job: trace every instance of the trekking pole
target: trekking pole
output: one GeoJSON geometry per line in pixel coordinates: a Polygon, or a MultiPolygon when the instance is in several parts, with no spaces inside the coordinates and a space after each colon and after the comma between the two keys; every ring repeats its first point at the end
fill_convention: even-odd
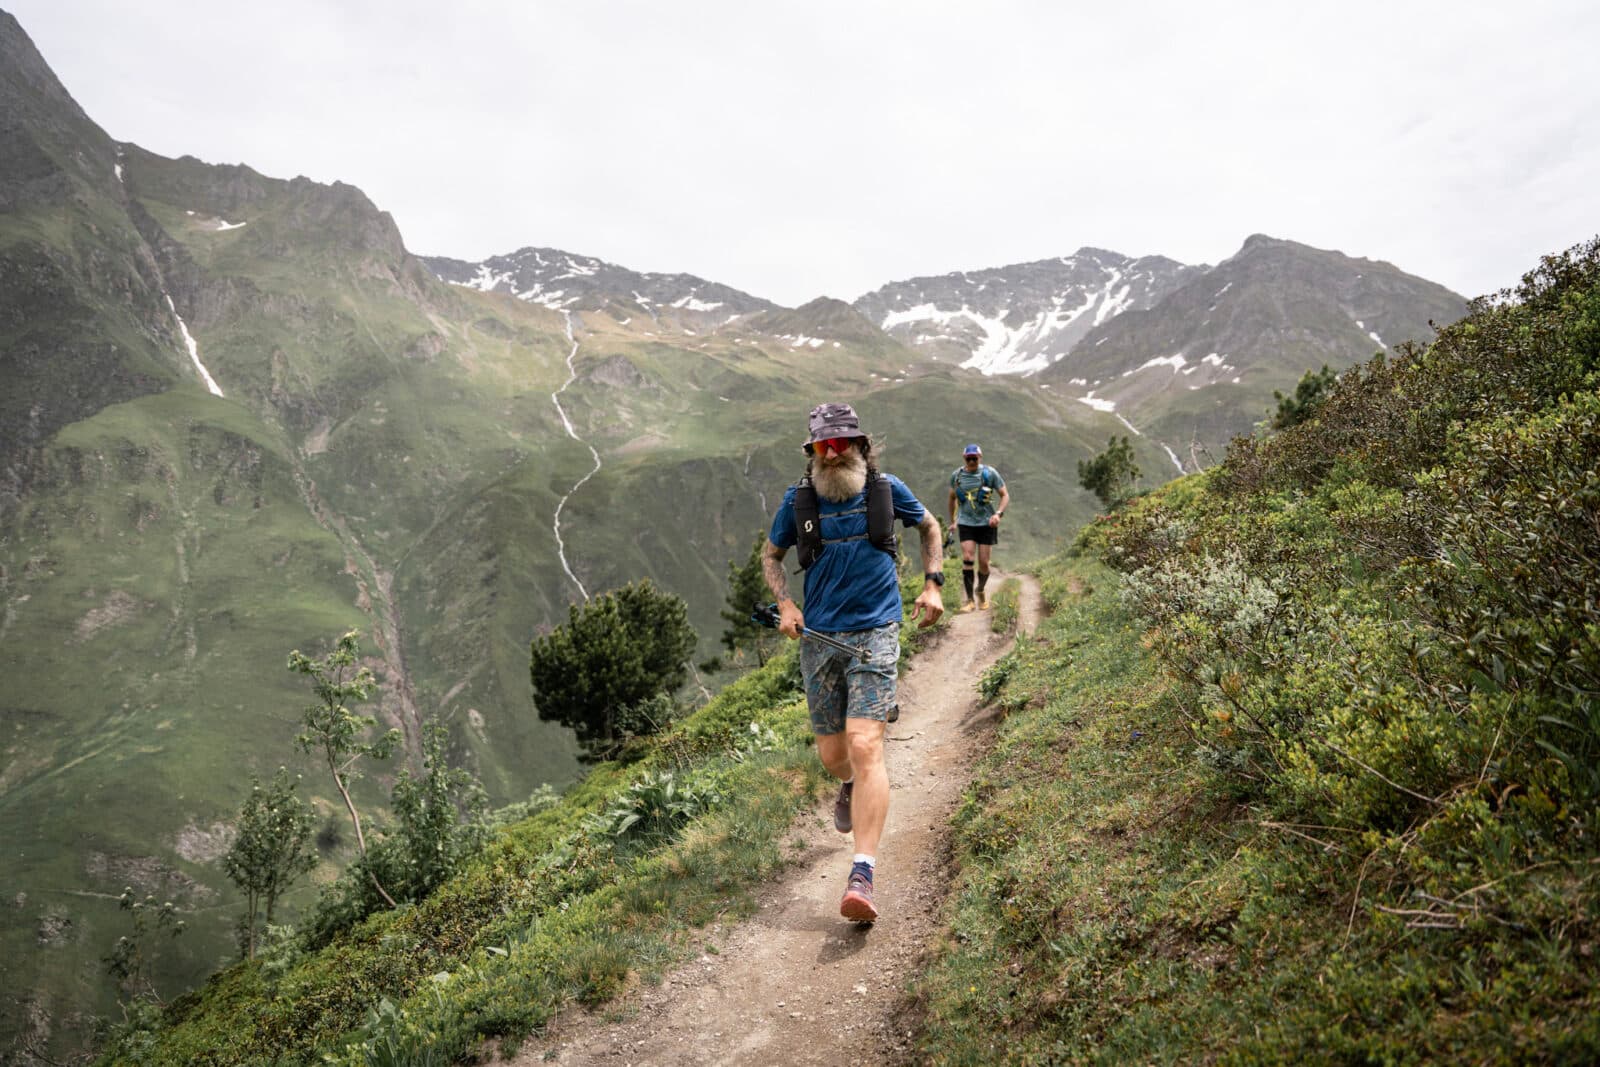
{"type": "MultiPolygon", "coordinates": [[[[801,634],[849,655],[856,656],[864,662],[870,660],[870,652],[865,649],[860,649],[826,635],[811,630],[803,626],[799,629],[801,634]]],[[[777,603],[772,603],[765,606],[755,605],[750,620],[768,628],[778,628],[780,615],[777,603]]]]}

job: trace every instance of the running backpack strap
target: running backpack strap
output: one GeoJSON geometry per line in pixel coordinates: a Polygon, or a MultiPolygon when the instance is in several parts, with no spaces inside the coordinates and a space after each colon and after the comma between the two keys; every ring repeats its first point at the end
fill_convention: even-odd
{"type": "MultiPolygon", "coordinates": [[[[828,544],[862,539],[863,535],[857,534],[825,542],[821,531],[818,493],[808,476],[797,483],[792,505],[794,511],[799,565],[804,571],[814,564],[828,544]]],[[[869,475],[865,507],[839,513],[836,516],[859,515],[864,509],[867,516],[867,539],[876,547],[893,556],[898,554],[898,543],[893,527],[894,520],[892,487],[887,479],[873,473],[869,475]]]]}
{"type": "Polygon", "coordinates": [[[893,556],[898,556],[898,545],[894,527],[894,520],[892,487],[888,479],[874,472],[869,475],[867,491],[868,540],[876,547],[893,556]]]}
{"type": "Polygon", "coordinates": [[[794,510],[799,564],[802,570],[807,569],[815,562],[823,550],[818,495],[809,477],[805,477],[797,484],[792,506],[794,510]]]}

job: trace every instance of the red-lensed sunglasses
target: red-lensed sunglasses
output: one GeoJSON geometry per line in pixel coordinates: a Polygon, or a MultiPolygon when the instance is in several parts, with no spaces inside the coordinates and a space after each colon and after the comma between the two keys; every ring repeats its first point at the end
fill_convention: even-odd
{"type": "Polygon", "coordinates": [[[853,438],[837,437],[824,439],[814,442],[806,443],[803,447],[806,455],[812,455],[821,450],[826,449],[830,450],[837,455],[841,455],[855,444],[853,438]]]}

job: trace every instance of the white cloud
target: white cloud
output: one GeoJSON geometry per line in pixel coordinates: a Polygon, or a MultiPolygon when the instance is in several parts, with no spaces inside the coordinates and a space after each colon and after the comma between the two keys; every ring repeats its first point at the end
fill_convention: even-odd
{"type": "Polygon", "coordinates": [[[1582,0],[1400,4],[1363,0],[1332,6],[1164,2],[1094,7],[1017,2],[760,5],[726,2],[661,5],[605,0],[580,5],[399,2],[284,0],[268,19],[238,0],[163,0],[158,10],[104,0],[15,0],[9,5],[73,95],[111,135],[166,154],[248,164],[269,175],[355,183],[395,217],[412,250],[476,259],[532,244],[566,249],[640,270],[692,272],[793,306],[823,292],[848,299],[888,281],[1067,254],[1082,245],[1216,263],[1256,231],[1384,260],[1472,295],[1511,283],[1541,255],[1593,236],[1600,213],[1600,107],[1579,77],[1600,34],[1600,9],[1582,0]],[[237,48],[238,25],[251,26],[250,48],[237,48]]]}

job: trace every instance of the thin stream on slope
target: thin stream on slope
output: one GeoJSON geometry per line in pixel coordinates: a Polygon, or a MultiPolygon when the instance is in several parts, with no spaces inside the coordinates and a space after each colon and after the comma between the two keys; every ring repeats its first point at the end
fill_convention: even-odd
{"type": "MultiPolygon", "coordinates": [[[[224,396],[223,391],[200,359],[197,343],[190,332],[185,321],[178,313],[171,295],[163,288],[162,294],[177,323],[188,354],[209,392],[220,397],[224,396]]],[[[123,151],[119,145],[116,150],[115,177],[119,184],[124,184],[122,163],[123,151]]]]}
{"type": "Polygon", "coordinates": [[[564,312],[566,336],[573,343],[566,360],[570,375],[560,388],[551,394],[552,400],[569,436],[589,449],[595,466],[574,484],[558,503],[554,513],[553,529],[561,565],[587,602],[589,598],[586,588],[573,571],[564,552],[564,543],[561,533],[561,513],[568,499],[601,469],[601,461],[597,451],[577,435],[572,424],[559,399],[560,394],[577,378],[573,361],[580,345],[574,334],[571,312],[564,312]]]}

